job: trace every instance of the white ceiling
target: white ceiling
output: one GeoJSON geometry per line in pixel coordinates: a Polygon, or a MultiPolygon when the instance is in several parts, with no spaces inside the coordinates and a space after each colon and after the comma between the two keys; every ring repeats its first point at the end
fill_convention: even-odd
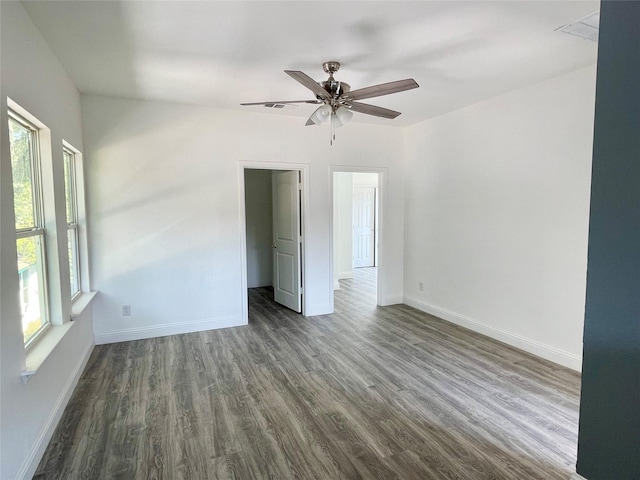
{"type": "Polygon", "coordinates": [[[335,78],[349,83],[352,89],[412,77],[421,85],[418,89],[364,101],[403,112],[396,120],[386,120],[356,113],[354,121],[406,126],[596,62],[597,43],[554,31],[599,9],[599,1],[322,1],[26,1],[22,4],[82,93],[187,103],[305,117],[313,113],[314,105],[301,105],[274,112],[263,107],[239,107],[240,102],[314,99],[309,91],[282,72],[286,69],[301,70],[318,81],[327,79],[321,64],[329,59],[343,63],[335,78]]]}

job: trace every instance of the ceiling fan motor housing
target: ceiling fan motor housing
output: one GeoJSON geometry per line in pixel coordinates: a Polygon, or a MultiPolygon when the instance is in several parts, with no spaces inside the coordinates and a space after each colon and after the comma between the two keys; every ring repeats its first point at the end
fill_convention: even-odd
{"type": "Polygon", "coordinates": [[[340,69],[340,63],[336,61],[328,61],[323,63],[323,70],[331,76],[340,69]]]}
{"type": "MultiPolygon", "coordinates": [[[[337,81],[333,78],[333,74],[337,72],[340,68],[340,63],[336,61],[328,61],[323,63],[323,70],[330,75],[327,81],[318,82],[321,87],[330,94],[333,100],[335,100],[342,95],[350,91],[350,85],[344,82],[337,81]]],[[[324,100],[318,96],[318,100],[324,100]]]]}
{"type": "MultiPolygon", "coordinates": [[[[330,79],[322,82],[318,82],[323,88],[325,90],[331,95],[333,99],[337,99],[340,96],[350,91],[350,85],[344,82],[337,81],[330,77],[330,79]]],[[[319,96],[318,99],[323,100],[319,96]]]]}

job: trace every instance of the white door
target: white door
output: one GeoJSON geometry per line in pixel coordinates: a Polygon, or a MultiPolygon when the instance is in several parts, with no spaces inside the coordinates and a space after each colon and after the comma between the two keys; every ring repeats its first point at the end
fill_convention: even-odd
{"type": "Polygon", "coordinates": [[[375,191],[375,187],[353,187],[353,267],[370,267],[375,266],[375,191]]]}
{"type": "Polygon", "coordinates": [[[301,278],[301,213],[299,181],[299,171],[274,171],[272,175],[273,201],[273,235],[274,297],[275,301],[299,313],[301,312],[302,297],[301,278]]]}

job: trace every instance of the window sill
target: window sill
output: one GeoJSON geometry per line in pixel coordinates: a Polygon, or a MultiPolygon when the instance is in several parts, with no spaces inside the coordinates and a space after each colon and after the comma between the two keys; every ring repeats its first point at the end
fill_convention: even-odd
{"type": "Polygon", "coordinates": [[[21,374],[23,383],[26,384],[39,368],[46,360],[69,330],[75,325],[71,320],[62,325],[51,326],[38,342],[30,348],[26,355],[26,364],[25,369],[21,374]]]}
{"type": "Polygon", "coordinates": [[[72,320],[80,316],[86,308],[91,302],[97,293],[97,291],[92,291],[90,292],[81,294],[73,301],[71,311],[71,318],[72,320]]]}
{"type": "MultiPolygon", "coordinates": [[[[52,325],[35,344],[30,348],[26,354],[26,362],[25,369],[21,374],[23,383],[27,383],[54,350],[70,329],[75,325],[75,321],[70,321],[60,325],[52,325]]],[[[73,320],[80,316],[89,305],[97,293],[95,290],[91,292],[83,293],[74,300],[72,306],[71,319],[73,320]]]]}

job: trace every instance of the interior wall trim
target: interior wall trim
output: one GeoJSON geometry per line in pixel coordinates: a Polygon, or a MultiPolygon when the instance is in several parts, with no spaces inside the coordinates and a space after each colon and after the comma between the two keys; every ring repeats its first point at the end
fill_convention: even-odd
{"type": "Polygon", "coordinates": [[[576,355],[549,345],[544,344],[535,340],[500,329],[472,318],[423,301],[410,296],[404,295],[404,302],[408,305],[447,321],[487,336],[529,353],[579,372],[581,371],[582,363],[582,359],[580,355],[576,355]]]}
{"type": "Polygon", "coordinates": [[[238,315],[212,318],[189,322],[178,322],[160,325],[140,327],[120,330],[104,334],[95,334],[95,341],[96,345],[121,342],[188,333],[246,325],[247,321],[238,315]]]}
{"type": "Polygon", "coordinates": [[[388,295],[384,295],[381,299],[380,305],[383,306],[397,305],[398,304],[406,303],[403,294],[390,294],[388,295]]]}
{"type": "Polygon", "coordinates": [[[33,477],[66,407],[95,346],[93,343],[90,343],[78,360],[71,374],[65,383],[55,404],[41,430],[37,437],[17,474],[16,478],[25,480],[33,477]]]}

